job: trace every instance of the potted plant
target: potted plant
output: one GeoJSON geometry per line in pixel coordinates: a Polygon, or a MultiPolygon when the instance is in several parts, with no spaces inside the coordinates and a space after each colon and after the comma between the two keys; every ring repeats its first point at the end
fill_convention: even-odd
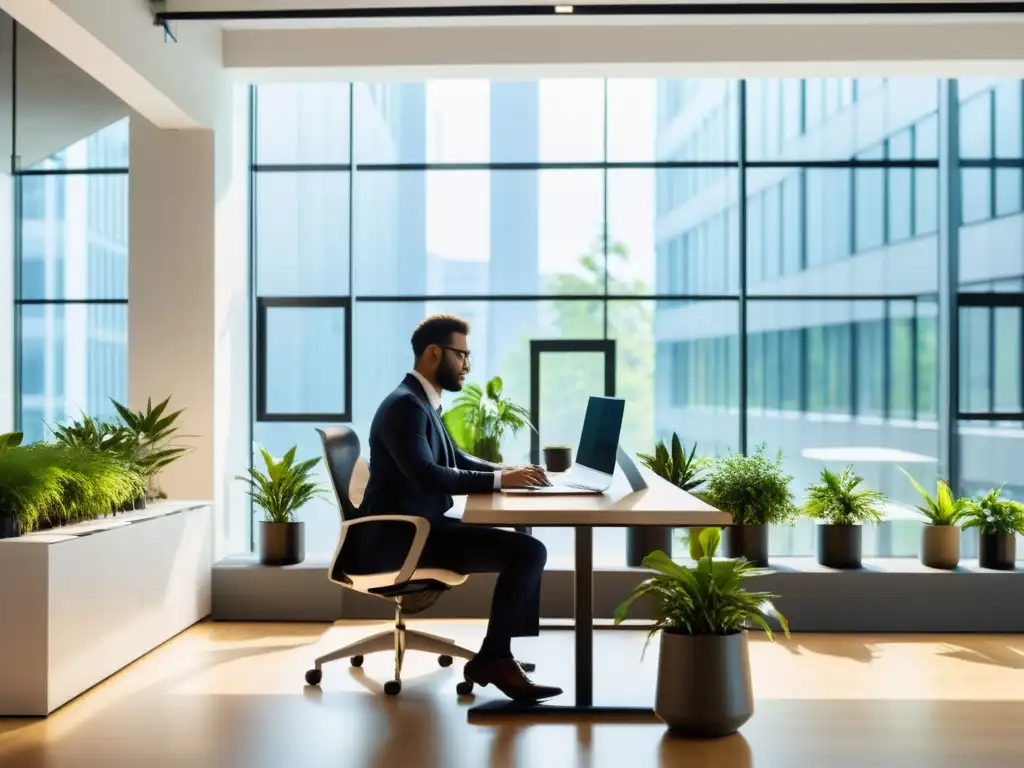
{"type": "Polygon", "coordinates": [[[791,523],[797,513],[791,489],[792,477],[784,473],[782,466],[783,457],[780,450],[773,461],[765,456],[765,446],[761,445],[753,455],[733,454],[717,461],[703,491],[703,497],[708,503],[732,516],[732,525],[727,529],[726,550],[729,557],[741,557],[762,568],[768,565],[768,526],[791,523]]]}
{"type": "Polygon", "coordinates": [[[979,565],[983,568],[999,570],[1014,570],[1016,566],[1016,535],[1024,533],[1024,505],[1001,497],[1002,487],[990,491],[983,497],[969,506],[965,515],[964,529],[976,528],[979,533],[979,565]]]}
{"type": "Polygon", "coordinates": [[[660,651],[655,713],[674,733],[695,737],[720,737],[736,732],[753,714],[754,704],[750,671],[747,629],[761,628],[770,640],[775,638],[768,618],[775,615],[788,638],[788,623],[770,602],[776,595],[748,591],[743,585],[745,579],[763,573],[743,559],[714,559],[722,533],[716,527],[702,530],[699,539],[703,554],[693,568],[675,564],[665,552],[655,551],[643,563],[657,574],[641,583],[630,597],[615,609],[615,623],[621,623],[636,600],[644,596],[653,601],[654,625],[647,638],[661,630],[660,651]]]}
{"type": "Polygon", "coordinates": [[[960,529],[958,524],[968,511],[971,503],[967,498],[955,498],[947,483],[940,479],[935,497],[930,496],[910,474],[900,468],[925,501],[924,505],[915,507],[927,520],[922,529],[921,560],[923,565],[933,568],[951,570],[958,566],[960,558],[960,529]]]}
{"type": "MultiPolygon", "coordinates": [[[[129,433],[124,428],[82,414],[81,419],[49,427],[58,445],[70,452],[76,452],[79,456],[92,455],[111,455],[119,458],[133,469],[134,473],[143,473],[143,469],[134,461],[134,451],[131,445],[129,433]]],[[[127,511],[143,508],[145,499],[145,485],[136,496],[119,500],[113,503],[107,512],[127,511]]]]}
{"type": "MultiPolygon", "coordinates": [[[[663,440],[657,443],[653,454],[636,454],[641,463],[657,475],[688,493],[700,496],[700,489],[706,479],[705,473],[712,462],[707,457],[697,456],[697,446],[695,442],[688,455],[683,449],[678,435],[673,433],[668,447],[663,440]]],[[[640,566],[646,554],[656,549],[671,550],[671,528],[639,527],[629,528],[628,566],[633,567],[640,566]]],[[[703,528],[688,529],[691,559],[697,561],[700,557],[699,537],[703,528]]]]}
{"type": "Polygon", "coordinates": [[[883,520],[882,506],[886,497],[880,492],[858,487],[864,480],[853,473],[852,467],[848,466],[838,475],[827,468],[822,469],[819,481],[809,486],[804,510],[808,517],[818,520],[818,561],[823,566],[839,569],[856,569],[862,566],[862,524],[869,522],[879,522],[883,520]]]}
{"type": "Polygon", "coordinates": [[[444,422],[453,440],[459,448],[478,458],[498,464],[502,463],[501,442],[507,431],[516,434],[524,427],[534,429],[526,409],[502,395],[503,383],[501,377],[494,377],[482,388],[474,383],[467,384],[455,400],[453,407],[444,412],[444,422]]]}
{"type": "Polygon", "coordinates": [[[275,460],[266,449],[259,447],[267,472],[252,467],[248,471],[248,476],[237,476],[249,485],[247,493],[264,512],[266,518],[260,522],[260,564],[265,565],[294,565],[302,562],[304,558],[304,523],[295,519],[296,512],[303,506],[325,490],[309,479],[312,470],[320,461],[319,457],[295,463],[297,446],[293,446],[280,460],[275,460]]]}

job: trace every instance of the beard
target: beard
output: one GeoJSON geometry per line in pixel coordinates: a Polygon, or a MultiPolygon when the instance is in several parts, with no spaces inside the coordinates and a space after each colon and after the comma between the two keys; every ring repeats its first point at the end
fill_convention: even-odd
{"type": "Polygon", "coordinates": [[[460,380],[461,371],[456,371],[449,362],[446,355],[439,363],[435,374],[437,383],[443,390],[451,392],[460,392],[463,386],[460,380]]]}

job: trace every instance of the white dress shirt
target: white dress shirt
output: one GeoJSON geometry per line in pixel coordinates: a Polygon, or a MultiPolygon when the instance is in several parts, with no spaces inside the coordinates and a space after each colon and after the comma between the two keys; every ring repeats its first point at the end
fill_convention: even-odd
{"type": "MultiPolygon", "coordinates": [[[[427,397],[431,407],[436,413],[441,406],[441,395],[427,379],[417,371],[413,370],[411,374],[421,385],[427,397]]],[[[501,471],[494,471],[494,489],[499,490],[501,486],[501,471]]]]}

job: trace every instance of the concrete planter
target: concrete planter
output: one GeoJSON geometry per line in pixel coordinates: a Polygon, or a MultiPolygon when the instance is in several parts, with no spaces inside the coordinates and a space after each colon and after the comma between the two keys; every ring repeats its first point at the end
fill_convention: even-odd
{"type": "Polygon", "coordinates": [[[924,566],[938,569],[951,570],[958,566],[960,558],[960,527],[953,525],[926,525],[922,528],[921,551],[921,561],[924,566]]]}
{"type": "Polygon", "coordinates": [[[741,632],[723,636],[709,635],[694,636],[663,630],[661,638],[655,713],[674,734],[699,738],[718,738],[734,733],[750,719],[754,711],[747,633],[741,632]]]}

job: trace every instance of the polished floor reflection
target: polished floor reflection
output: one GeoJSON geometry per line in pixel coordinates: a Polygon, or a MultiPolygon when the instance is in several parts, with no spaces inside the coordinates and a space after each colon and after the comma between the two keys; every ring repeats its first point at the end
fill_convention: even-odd
{"type": "MultiPolygon", "coordinates": [[[[360,671],[341,663],[326,668],[321,690],[304,688],[302,677],[313,656],[378,628],[366,625],[261,624],[204,624],[197,626],[45,720],[0,719],[0,766],[62,768],[74,766],[161,766],[405,768],[533,767],[621,768],[674,767],[758,768],[891,766],[901,768],[983,765],[987,768],[1020,767],[1024,741],[1024,637],[1002,637],[801,635],[777,646],[758,639],[751,648],[758,711],[739,736],[711,742],[684,741],[667,736],[658,722],[467,723],[468,700],[457,699],[458,666],[441,670],[431,656],[409,656],[404,692],[392,700],[380,692],[390,673],[387,655],[369,659],[360,671]]],[[[651,699],[657,662],[655,643],[641,663],[642,631],[598,631],[595,647],[603,677],[596,695],[634,702],[651,699]]],[[[549,630],[518,650],[538,664],[537,679],[571,686],[572,634],[549,630]]],[[[472,644],[483,634],[480,622],[409,622],[472,644]]]]}

